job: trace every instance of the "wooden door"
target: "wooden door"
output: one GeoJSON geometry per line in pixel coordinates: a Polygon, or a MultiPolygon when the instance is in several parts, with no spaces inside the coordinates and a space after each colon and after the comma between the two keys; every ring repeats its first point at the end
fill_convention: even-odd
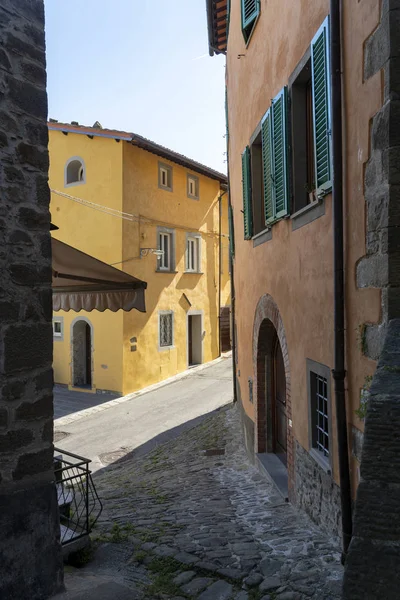
{"type": "Polygon", "coordinates": [[[275,345],[274,358],[273,406],[274,418],[274,451],[286,467],[287,461],[287,427],[286,404],[286,382],[284,362],[279,340],[277,340],[275,345]]]}

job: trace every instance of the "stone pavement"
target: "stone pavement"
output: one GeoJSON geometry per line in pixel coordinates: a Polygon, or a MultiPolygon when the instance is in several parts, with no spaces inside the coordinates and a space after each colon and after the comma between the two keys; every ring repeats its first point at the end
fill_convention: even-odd
{"type": "Polygon", "coordinates": [[[97,473],[94,480],[104,504],[104,510],[93,536],[99,545],[94,558],[81,572],[81,577],[93,577],[96,573],[111,578],[121,589],[129,590],[131,599],[266,600],[299,600],[304,599],[335,600],[340,598],[342,573],[339,548],[336,542],[323,533],[304,514],[299,513],[278,494],[273,484],[265,480],[249,462],[242,444],[238,411],[235,406],[218,412],[204,421],[201,425],[143,457],[132,456],[97,473]]]}

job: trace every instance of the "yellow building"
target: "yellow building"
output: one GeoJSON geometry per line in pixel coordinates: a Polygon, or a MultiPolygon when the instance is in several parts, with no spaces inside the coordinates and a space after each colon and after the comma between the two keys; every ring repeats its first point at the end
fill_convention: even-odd
{"type": "Polygon", "coordinates": [[[124,394],[130,393],[184,371],[189,366],[209,361],[219,356],[221,349],[221,336],[226,341],[226,332],[220,331],[220,322],[225,323],[230,304],[228,208],[226,176],[135,134],[104,129],[97,123],[92,127],[49,122],[49,134],[51,206],[52,222],[59,227],[53,237],[147,282],[146,312],[130,311],[55,312],[53,317],[55,381],[78,389],[109,390],[124,394]]]}

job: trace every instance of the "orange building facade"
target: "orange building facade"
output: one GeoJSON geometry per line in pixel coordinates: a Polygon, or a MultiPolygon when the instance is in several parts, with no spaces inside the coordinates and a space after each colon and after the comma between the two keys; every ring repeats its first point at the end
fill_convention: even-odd
{"type": "MultiPolygon", "coordinates": [[[[226,53],[226,74],[229,180],[234,232],[234,286],[236,354],[236,390],[243,417],[243,428],[247,449],[260,468],[266,470],[289,499],[307,511],[316,522],[335,534],[341,533],[339,454],[335,403],[334,270],[334,249],[332,137],[333,115],[331,100],[331,20],[329,0],[251,0],[207,1],[210,54],[226,53]]],[[[343,228],[344,236],[345,388],[351,491],[353,497],[359,482],[360,446],[362,442],[364,402],[380,350],[385,323],[385,283],[380,276],[379,260],[369,261],[371,255],[378,256],[381,250],[372,247],[373,215],[366,202],[365,179],[371,157],[370,124],[383,104],[383,81],[381,69],[366,72],[365,50],[382,17],[378,1],[366,0],[361,3],[349,2],[344,8],[342,30],[343,228]]]]}

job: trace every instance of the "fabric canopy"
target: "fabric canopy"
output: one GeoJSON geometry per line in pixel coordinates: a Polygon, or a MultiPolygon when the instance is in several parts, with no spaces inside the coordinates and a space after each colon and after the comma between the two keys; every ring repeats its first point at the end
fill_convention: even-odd
{"type": "Polygon", "coordinates": [[[145,291],[147,283],[138,279],[68,245],[52,237],[52,266],[53,310],[57,311],[62,310],[67,311],[72,310],[78,312],[82,310],[87,311],[97,310],[102,312],[108,309],[114,312],[120,310],[129,311],[134,308],[145,313],[145,291]]]}

